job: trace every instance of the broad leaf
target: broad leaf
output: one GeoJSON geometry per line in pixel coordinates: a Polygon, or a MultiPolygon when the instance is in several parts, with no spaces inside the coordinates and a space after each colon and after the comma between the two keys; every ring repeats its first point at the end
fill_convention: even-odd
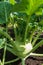
{"type": "Polygon", "coordinates": [[[7,16],[7,20],[9,16],[11,11],[12,11],[12,5],[10,3],[6,2],[0,2],[0,24],[6,23],[6,18],[7,16]]]}
{"type": "Polygon", "coordinates": [[[34,13],[36,10],[37,12],[37,10],[40,6],[41,5],[43,4],[43,0],[23,0],[19,3],[16,3],[14,6],[14,11],[18,12],[16,11],[20,12],[24,12],[30,15],[34,13]]]}
{"type": "Polygon", "coordinates": [[[16,2],[15,0],[9,0],[10,3],[14,5],[16,2]]]}
{"type": "Polygon", "coordinates": [[[38,11],[36,13],[36,15],[43,15],[43,8],[42,8],[38,9],[38,11]]]}
{"type": "Polygon", "coordinates": [[[27,13],[32,14],[36,11],[37,11],[38,7],[41,7],[39,6],[43,4],[43,0],[29,0],[29,4],[30,4],[28,9],[27,12],[27,13]]]}

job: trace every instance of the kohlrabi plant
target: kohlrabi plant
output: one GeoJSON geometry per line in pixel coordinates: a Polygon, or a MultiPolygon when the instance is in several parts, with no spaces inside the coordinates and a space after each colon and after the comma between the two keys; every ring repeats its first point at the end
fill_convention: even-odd
{"type": "Polygon", "coordinates": [[[32,55],[37,56],[43,56],[43,54],[37,54],[33,52],[37,49],[38,49],[38,47],[43,45],[43,37],[41,40],[40,35],[42,34],[43,30],[43,0],[20,0],[20,2],[18,2],[15,0],[2,0],[4,1],[0,1],[0,49],[2,49],[3,47],[4,51],[2,62],[0,59],[0,65],[8,64],[9,63],[14,62],[20,59],[22,60],[22,65],[25,65],[25,62],[26,58],[32,55]],[[10,51],[11,53],[17,56],[19,57],[17,59],[6,62],[5,61],[6,50],[10,51]],[[40,37],[40,41],[38,43],[37,41],[40,37]],[[11,29],[12,29],[12,31],[8,31],[11,29]],[[13,32],[13,36],[12,34],[13,32]]]}

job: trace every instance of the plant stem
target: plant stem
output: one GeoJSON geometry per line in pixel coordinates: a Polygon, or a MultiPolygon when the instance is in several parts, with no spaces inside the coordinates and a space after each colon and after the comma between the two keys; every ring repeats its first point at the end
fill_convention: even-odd
{"type": "Polygon", "coordinates": [[[22,59],[22,65],[25,65],[25,59],[22,59]]]}
{"type": "Polygon", "coordinates": [[[2,63],[4,65],[5,59],[6,49],[6,45],[5,43],[4,51],[2,63]]]}
{"type": "Polygon", "coordinates": [[[32,53],[29,55],[38,56],[43,56],[43,54],[32,53]]]}
{"type": "Polygon", "coordinates": [[[6,62],[5,63],[5,64],[9,64],[15,62],[19,60],[19,58],[6,62]]]}
{"type": "Polygon", "coordinates": [[[37,41],[39,37],[42,32],[42,30],[40,31],[39,32],[34,40],[33,39],[32,45],[34,46],[36,41],[37,41]]]}
{"type": "Polygon", "coordinates": [[[25,59],[26,59],[32,54],[30,53],[31,54],[26,55],[25,59]]]}
{"type": "Polygon", "coordinates": [[[37,30],[37,27],[35,27],[35,28],[32,32],[30,36],[30,42],[32,42],[33,36],[34,35],[36,30],[37,30]]]}
{"type": "Polygon", "coordinates": [[[31,53],[29,54],[25,57],[26,60],[29,56],[33,56],[31,55],[36,56],[43,56],[43,54],[31,53]]]}
{"type": "Polygon", "coordinates": [[[27,21],[28,19],[27,23],[25,33],[24,37],[24,41],[26,41],[27,34],[28,28],[28,23],[30,22],[31,14],[28,18],[27,16],[27,21]]]}

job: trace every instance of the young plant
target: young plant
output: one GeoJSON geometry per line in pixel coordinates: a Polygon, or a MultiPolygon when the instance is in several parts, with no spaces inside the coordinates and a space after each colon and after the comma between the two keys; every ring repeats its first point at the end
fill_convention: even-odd
{"type": "MultiPolygon", "coordinates": [[[[39,21],[38,19],[37,21],[37,16],[38,18],[39,19],[40,15],[39,17],[37,13],[37,12],[41,12],[38,10],[41,8],[43,9],[43,7],[40,6],[43,6],[43,0],[36,0],[38,1],[34,0],[25,0],[27,1],[23,0],[21,0],[18,4],[17,2],[13,0],[7,0],[9,1],[4,0],[6,1],[1,1],[0,4],[0,24],[3,25],[1,24],[6,24],[6,28],[4,27],[5,28],[0,28],[0,34],[4,37],[1,37],[6,39],[6,40],[4,44],[3,45],[1,41],[0,48],[0,49],[3,48],[4,48],[4,54],[3,59],[1,63],[1,65],[7,64],[13,62],[17,61],[18,60],[19,60],[20,57],[21,61],[22,59],[22,65],[25,65],[25,61],[27,57],[32,55],[37,56],[43,56],[43,54],[37,54],[33,52],[37,49],[38,49],[38,47],[43,45],[43,39],[39,40],[41,41],[39,42],[36,43],[36,42],[39,38],[41,34],[43,31],[43,20],[42,16],[43,10],[41,13],[41,17],[39,21]],[[5,62],[5,57],[6,49],[15,55],[19,57],[19,58],[16,59],[16,60],[12,60],[12,61],[5,62]],[[10,35],[8,30],[10,29],[11,27],[13,32],[14,37],[13,39],[11,35],[10,35]]],[[[10,32],[11,34],[11,31],[10,32]]]]}

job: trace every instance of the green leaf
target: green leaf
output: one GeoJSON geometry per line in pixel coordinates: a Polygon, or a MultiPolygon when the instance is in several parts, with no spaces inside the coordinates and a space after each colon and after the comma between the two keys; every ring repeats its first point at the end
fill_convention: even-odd
{"type": "Polygon", "coordinates": [[[36,15],[43,15],[43,8],[40,8],[36,13],[36,15]]]}
{"type": "Polygon", "coordinates": [[[19,3],[16,3],[14,6],[14,11],[19,12],[24,12],[28,14],[29,15],[33,14],[36,10],[37,12],[37,10],[40,6],[41,5],[43,4],[43,0],[23,0],[19,3]]]}
{"type": "Polygon", "coordinates": [[[29,7],[30,6],[27,11],[27,13],[32,14],[36,11],[37,11],[38,7],[41,7],[39,6],[43,4],[43,0],[29,0],[29,5],[30,3],[29,7]]]}
{"type": "Polygon", "coordinates": [[[16,2],[15,0],[9,0],[10,3],[14,5],[16,2]]]}
{"type": "Polygon", "coordinates": [[[0,24],[6,23],[6,19],[5,12],[6,9],[7,19],[10,15],[11,10],[12,12],[12,5],[10,3],[6,2],[0,2],[0,24]]]}
{"type": "Polygon", "coordinates": [[[26,14],[27,5],[29,5],[29,4],[28,0],[21,0],[21,2],[20,3],[16,3],[14,6],[14,11],[17,12],[25,12],[26,14]]]}
{"type": "Polygon", "coordinates": [[[39,23],[39,25],[43,26],[43,21],[42,19],[39,23]]]}
{"type": "Polygon", "coordinates": [[[5,20],[0,18],[0,24],[6,23],[5,22],[5,20]]]}

